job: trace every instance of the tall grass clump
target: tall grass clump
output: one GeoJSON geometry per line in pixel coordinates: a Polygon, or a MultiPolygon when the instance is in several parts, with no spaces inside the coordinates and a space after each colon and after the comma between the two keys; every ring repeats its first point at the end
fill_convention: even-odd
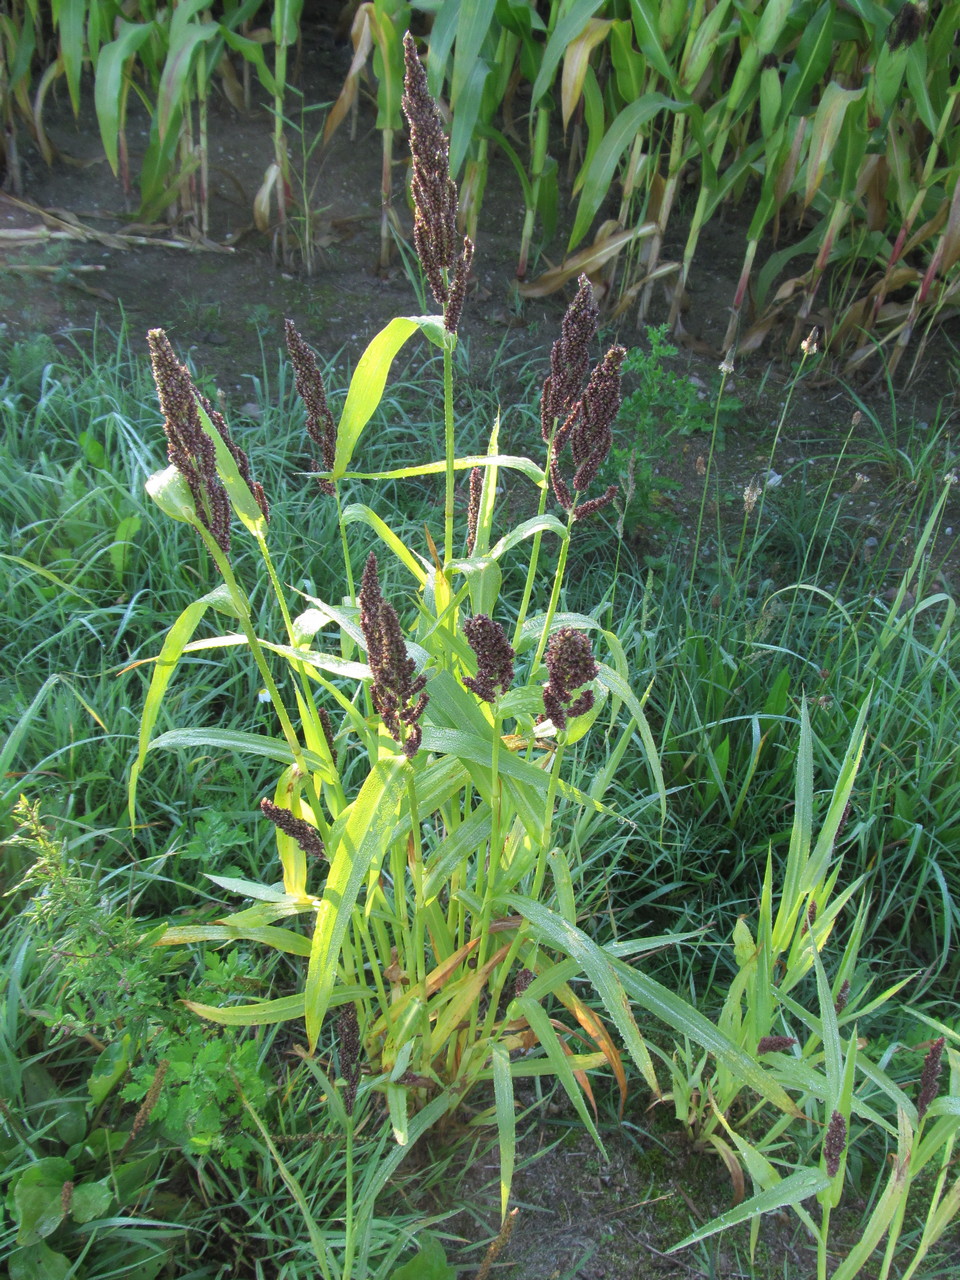
{"type": "MultiPolygon", "coordinates": [[[[505,450],[499,422],[458,417],[458,332],[474,247],[458,235],[446,140],[411,41],[406,41],[404,108],[411,126],[417,252],[439,314],[395,317],[367,346],[342,400],[329,394],[313,353],[295,326],[262,425],[230,428],[214,387],[198,381],[159,328],[147,340],[167,445],[143,441],[140,374],[118,360],[80,378],[46,354],[6,386],[5,463],[17,488],[5,644],[15,653],[17,601],[28,592],[42,613],[32,642],[51,666],[17,665],[6,692],[17,776],[3,780],[18,825],[0,1023],[6,1248],[12,1276],[158,1275],[179,1265],[187,1275],[320,1273],[326,1280],[450,1273],[434,1221],[389,1190],[444,1178],[458,1120],[498,1150],[501,1248],[509,1233],[524,1109],[555,1093],[598,1146],[622,1118],[644,1126],[651,1103],[727,1172],[735,1207],[689,1234],[686,1247],[746,1222],[754,1250],[763,1212],[791,1209],[814,1275],[913,1272],[940,1247],[960,1204],[954,1161],[960,1057],[953,1015],[931,1002],[949,988],[956,877],[951,857],[953,606],[928,564],[953,489],[939,477],[916,498],[914,543],[893,579],[851,559],[831,578],[840,464],[814,505],[791,582],[768,568],[788,511],[779,488],[750,484],[733,521],[713,523],[706,487],[688,577],[632,573],[614,535],[605,465],[621,400],[622,347],[597,350],[597,300],[582,277],[541,380],[533,449],[505,450]],[[920,925],[933,939],[929,964],[887,962],[894,941],[902,959],[920,925]],[[386,387],[403,350],[423,337],[430,357],[386,387]],[[120,829],[115,782],[130,758],[127,829],[120,829]],[[76,741],[69,715],[91,719],[90,743],[76,741]],[[78,652],[90,633],[111,647],[78,652]]],[[[722,413],[716,406],[704,482],[711,486],[722,413]]],[[[790,409],[789,397],[770,446],[768,478],[790,409]]]]}
{"type": "Polygon", "coordinates": [[[216,408],[197,389],[160,329],[150,334],[151,357],[165,422],[170,466],[149,479],[148,491],[165,515],[193,527],[221,581],[186,606],[165,637],[147,695],[130,787],[131,823],[143,810],[138,784],[158,752],[208,750],[271,761],[282,767],[258,808],[275,833],[279,871],[253,877],[207,871],[211,884],[250,903],[207,922],[171,923],[157,940],[162,947],[209,943],[270,949],[286,957],[292,982],[270,998],[220,1005],[188,1000],[197,1015],[221,1026],[248,1027],[290,1022],[303,1029],[300,1051],[345,1136],[347,1188],[342,1235],[321,1232],[280,1152],[273,1158],[304,1215],[322,1275],[363,1274],[370,1250],[372,1198],[386,1177],[374,1177],[368,1199],[359,1196],[354,1135],[380,1094],[396,1145],[388,1163],[477,1092],[498,1139],[504,1218],[516,1156],[515,1086],[525,1078],[557,1080],[584,1126],[599,1143],[591,1072],[608,1069],[625,1104],[629,1061],[659,1097],[653,1060],[630,1005],[637,1002],[709,1049],[744,1086],[785,1115],[798,1115],[794,1102],[746,1050],[626,959],[666,942],[640,938],[609,953],[579,926],[580,860],[593,820],[612,814],[606,795],[625,762],[642,781],[646,807],[664,821],[666,798],[658,755],[619,637],[593,616],[560,608],[576,526],[610,502],[614,491],[590,492],[611,444],[623,350],[615,346],[591,367],[598,311],[585,278],[564,319],[541,393],[542,461],[500,453],[496,423],[485,452],[460,455],[454,409],[454,353],[473,247],[455,233],[456,196],[446,168],[446,142],[412,45],[408,40],[404,105],[411,127],[416,250],[442,314],[393,319],[366,348],[336,422],[311,351],[291,323],[286,341],[317,462],[314,499],[334,510],[344,573],[333,600],[288,589],[275,561],[271,498],[216,408]],[[443,372],[442,458],[372,473],[354,468],[397,352],[419,332],[441,351],[443,372]],[[247,655],[273,720],[266,734],[216,725],[158,730],[186,655],[247,655]],[[407,542],[364,497],[362,485],[417,481],[440,480],[443,501],[434,520],[407,542]],[[496,479],[507,469],[532,483],[533,515],[500,533],[496,479]],[[279,637],[264,637],[252,585],[275,598],[279,637]],[[519,602],[502,602],[503,565],[524,556],[519,602]],[[225,617],[230,632],[195,639],[204,618],[225,617]],[[457,476],[469,479],[465,523],[457,509],[457,476]],[[589,981],[591,1001],[570,984],[580,974],[589,981]]]}

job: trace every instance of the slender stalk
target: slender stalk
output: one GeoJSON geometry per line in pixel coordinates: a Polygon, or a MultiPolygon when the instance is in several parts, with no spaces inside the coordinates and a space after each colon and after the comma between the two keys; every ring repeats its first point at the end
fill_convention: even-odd
{"type": "Polygon", "coordinates": [[[199,173],[200,227],[202,235],[206,237],[209,231],[209,208],[208,191],[209,173],[207,95],[208,85],[205,49],[201,46],[198,52],[197,75],[199,150],[200,168],[199,173]]]}
{"type": "Polygon", "coordinates": [[[392,158],[394,129],[384,128],[382,138],[381,205],[380,238],[380,270],[386,272],[390,264],[392,237],[390,229],[392,213],[392,158]]]}
{"type": "Polygon", "coordinates": [[[516,274],[518,279],[523,279],[527,272],[529,253],[542,178],[546,162],[551,112],[542,106],[538,108],[532,148],[532,167],[531,200],[526,209],[522,231],[520,253],[516,274]]]}
{"type": "Polygon", "coordinates": [[[352,567],[346,535],[346,530],[342,515],[342,502],[339,485],[335,480],[335,499],[337,507],[337,521],[343,557],[345,576],[347,584],[347,593],[352,605],[356,605],[356,593],[352,567]]]}
{"type": "MultiPolygon", "coordinates": [[[[294,665],[301,683],[303,694],[303,704],[310,718],[315,740],[319,748],[319,754],[327,757],[336,780],[333,784],[339,808],[346,806],[346,800],[317,710],[305,664],[299,662],[294,665]]],[[[293,624],[282,588],[263,534],[258,534],[257,539],[281,612],[290,647],[296,647],[293,624]]],[[[322,814],[315,813],[316,820],[325,826],[322,814]]],[[[325,832],[321,829],[322,838],[325,832]]]]}
{"type": "Polygon", "coordinates": [[[301,775],[311,808],[317,816],[323,814],[314,784],[312,772],[304,759],[302,747],[268,665],[260,642],[253,627],[248,599],[237,582],[228,559],[212,536],[206,529],[198,525],[198,530],[229,591],[232,601],[236,605],[242,629],[272,705],[278,717],[283,735],[289,747],[296,766],[301,775]]]}
{"type": "Polygon", "coordinates": [[[502,718],[496,709],[494,714],[490,780],[491,784],[491,816],[487,867],[483,868],[483,859],[478,863],[477,880],[477,894],[484,893],[479,926],[480,940],[478,965],[485,963],[490,949],[490,924],[492,916],[493,891],[497,881],[501,852],[501,826],[502,792],[499,774],[499,759],[502,736],[502,718]]]}
{"type": "Polygon", "coordinates": [[[445,346],[443,350],[444,420],[445,440],[445,492],[444,515],[444,564],[448,566],[453,557],[455,474],[454,466],[455,454],[455,431],[453,397],[453,353],[445,346]]]}
{"type": "MultiPolygon", "coordinates": [[[[529,607],[534,583],[536,579],[542,536],[542,531],[538,530],[534,535],[530,559],[513,638],[513,648],[517,648],[529,607]]],[[[554,438],[553,434],[548,442],[544,473],[537,514],[538,519],[544,515],[546,507],[554,438]]]]}
{"type": "Polygon", "coordinates": [[[688,616],[691,612],[696,569],[699,557],[707,499],[719,431],[719,407],[729,373],[729,367],[724,365],[721,369],[721,384],[717,399],[700,504],[691,561],[691,566],[686,607],[688,616]]]}
{"type": "Polygon", "coordinates": [[[546,858],[552,835],[552,825],[559,779],[565,747],[565,743],[560,742],[554,755],[551,765],[550,781],[545,806],[545,819],[533,884],[530,896],[535,901],[539,901],[545,877],[546,867],[546,858]]]}
{"type": "Polygon", "coordinates": [[[413,922],[413,947],[416,966],[416,979],[422,990],[423,1001],[426,1006],[426,970],[424,917],[423,851],[418,802],[413,771],[407,771],[407,788],[411,822],[411,832],[408,859],[414,891],[413,922]]]}
{"type": "Polygon", "coordinates": [[[354,1124],[353,1115],[348,1112],[345,1136],[345,1188],[344,1231],[345,1235],[342,1274],[344,1280],[351,1280],[353,1273],[353,1265],[355,1244],[354,1235],[354,1124]]]}
{"type": "Polygon", "coordinates": [[[821,1217],[820,1228],[817,1239],[817,1280],[826,1280],[827,1274],[827,1246],[829,1234],[830,1203],[823,1203],[821,1209],[821,1217]]]}
{"type": "Polygon", "coordinates": [[[567,535],[561,545],[550,598],[537,650],[531,670],[535,671],[540,664],[548,641],[551,627],[558,606],[570,544],[571,531],[575,519],[576,497],[573,506],[568,514],[567,535]]]}

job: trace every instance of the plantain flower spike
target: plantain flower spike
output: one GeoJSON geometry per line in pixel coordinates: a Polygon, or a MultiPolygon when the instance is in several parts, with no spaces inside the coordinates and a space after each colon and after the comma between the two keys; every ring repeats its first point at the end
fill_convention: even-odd
{"type": "Polygon", "coordinates": [[[408,31],[404,38],[405,77],[401,106],[410,126],[410,145],[413,163],[411,187],[414,206],[414,243],[420,261],[437,303],[444,309],[444,324],[449,332],[456,333],[459,325],[474,248],[468,236],[460,241],[456,228],[458,202],[456,188],[449,170],[449,147],[437,106],[428,90],[426,75],[417,53],[414,39],[408,31]]]}

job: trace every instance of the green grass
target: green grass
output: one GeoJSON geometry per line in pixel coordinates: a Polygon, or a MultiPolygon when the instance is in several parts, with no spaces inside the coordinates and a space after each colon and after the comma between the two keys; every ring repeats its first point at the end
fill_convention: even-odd
{"type": "MultiPolygon", "coordinates": [[[[302,1187],[307,1214],[338,1242],[346,1175],[343,1152],[287,1031],[224,1031],[215,1067],[245,1073],[206,1122],[212,1146],[200,1153],[185,1127],[153,1114],[116,1171],[118,1157],[157,1065],[194,1024],[177,999],[252,993],[274,997],[298,990],[297,962],[245,944],[234,961],[212,949],[146,950],[136,941],[151,922],[216,917],[223,896],[212,886],[198,893],[203,871],[260,879],[272,856],[256,804],[274,785],[275,768],[213,749],[151,754],[139,790],[140,828],[125,825],[126,786],[151,665],[170,621],[217,581],[191,530],[156,517],[142,484],[164,462],[160,416],[143,357],[100,333],[92,357],[62,358],[44,341],[6,350],[0,396],[0,484],[4,564],[0,600],[0,831],[6,838],[0,1079],[6,1108],[1,1143],[12,1175],[28,1158],[71,1159],[78,1182],[105,1180],[113,1196],[113,1225],[93,1234],[76,1222],[56,1228],[80,1275],[293,1276],[315,1273],[315,1252],[290,1185],[302,1187]],[[133,1025],[142,1025],[128,1086],[94,1103],[89,1086],[133,1025]],[[38,805],[47,836],[12,839],[19,794],[38,805]],[[261,1118],[275,1149],[238,1099],[241,1092],[261,1118]]],[[[911,977],[866,1031],[890,1044],[923,1040],[907,1005],[944,1017],[959,979],[953,944],[960,921],[960,773],[955,746],[960,704],[954,610],[931,556],[944,518],[946,441],[911,431],[884,452],[911,496],[867,563],[838,522],[839,465],[811,475],[792,507],[772,491],[755,524],[731,520],[694,578],[680,558],[652,572],[618,548],[613,518],[600,518],[573,552],[562,609],[592,608],[623,645],[638,691],[650,686],[647,709],[669,792],[667,821],[661,822],[639,749],[618,764],[608,798],[625,822],[562,808],[558,825],[570,847],[578,922],[598,942],[704,929],[698,943],[651,954],[644,971],[716,1015],[736,971],[729,938],[740,915],[753,923],[768,855],[779,886],[794,824],[802,702],[810,708],[814,830],[824,817],[860,706],[869,696],[868,740],[837,845],[845,886],[859,886],[831,941],[831,964],[839,963],[861,898],[870,905],[860,931],[856,989],[882,990],[911,977]]],[[[255,383],[262,419],[230,421],[271,501],[277,576],[294,588],[336,602],[343,593],[335,512],[311,479],[290,372],[283,363],[255,383]]],[[[196,653],[178,671],[157,727],[272,728],[245,664],[196,653]]],[[[440,365],[395,378],[355,461],[362,471],[382,471],[442,450],[440,365]]],[[[418,1165],[398,1194],[379,1202],[370,1235],[371,1273],[387,1276],[424,1220],[426,1191],[443,1181],[442,1160],[460,1161],[450,1146],[431,1173],[418,1165]]],[[[375,503],[411,546],[422,547],[424,523],[439,543],[443,527],[442,479],[382,482],[375,503]]],[[[502,375],[518,392],[502,413],[506,448],[520,452],[537,433],[535,366],[522,364],[502,375]]],[[[496,409],[497,370],[474,380],[465,368],[461,453],[481,448],[496,409]]],[[[848,1176],[869,1206],[881,1192],[890,1138],[876,1129],[863,1137],[848,1176]]],[[[356,1176],[373,1179],[394,1148],[370,1102],[356,1176]]],[[[579,746],[571,781],[585,788],[607,762],[614,732],[579,746]]],[[[261,635],[278,629],[265,581],[253,593],[261,635]]],[[[500,600],[508,618],[522,588],[521,571],[507,571],[500,600]]],[[[908,1085],[919,1059],[898,1057],[884,1067],[908,1085]]],[[[249,579],[259,571],[238,539],[234,566],[249,579]]],[[[819,1155],[810,1132],[783,1166],[819,1155]]],[[[326,1032],[317,1059],[334,1074],[332,1037],[326,1032]]],[[[0,1253],[16,1234],[6,1219],[0,1253]]],[[[669,1027],[655,1037],[669,1054],[669,1027]]]]}

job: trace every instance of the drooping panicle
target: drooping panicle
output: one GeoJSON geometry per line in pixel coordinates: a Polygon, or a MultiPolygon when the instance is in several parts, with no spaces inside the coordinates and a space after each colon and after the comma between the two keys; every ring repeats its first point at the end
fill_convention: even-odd
{"type": "Polygon", "coordinates": [[[380,586],[375,555],[371,553],[366,562],[359,594],[360,624],[367,646],[368,661],[373,678],[371,696],[374,706],[391,736],[401,744],[405,755],[411,759],[419,748],[423,732],[418,722],[429,699],[423,692],[426,682],[425,676],[414,677],[415,663],[407,655],[402,633],[396,612],[383,596],[380,586]]]}
{"type": "Polygon", "coordinates": [[[610,484],[602,495],[579,504],[576,509],[575,518],[578,522],[587,518],[608,505],[618,493],[618,485],[610,484]]]}
{"type": "Polygon", "coordinates": [[[828,1175],[832,1178],[838,1173],[842,1156],[847,1145],[847,1127],[844,1118],[838,1111],[834,1110],[827,1128],[823,1148],[824,1159],[828,1175]]]}
{"type": "Polygon", "coordinates": [[[945,1037],[940,1037],[932,1043],[925,1058],[921,1074],[917,1106],[918,1121],[922,1119],[939,1092],[939,1079],[942,1067],[942,1057],[945,1045],[945,1037]]]}
{"type": "Polygon", "coordinates": [[[592,689],[582,688],[593,681],[600,671],[593,657],[590,639],[586,634],[571,627],[562,627],[551,637],[544,658],[550,679],[543,689],[544,712],[558,730],[565,729],[568,719],[584,714],[592,708],[595,699],[592,689]],[[584,689],[579,695],[575,696],[578,689],[584,689]]]}
{"type": "Polygon", "coordinates": [[[295,840],[302,851],[310,857],[320,859],[326,856],[324,845],[315,828],[307,820],[297,817],[289,810],[277,805],[265,797],[259,804],[263,815],[281,831],[295,840]]]}
{"type": "MultiPolygon", "coordinates": [[[[336,442],[336,426],[327,402],[321,375],[313,354],[291,320],[287,319],[285,323],[285,336],[287,348],[294,369],[296,390],[306,409],[306,429],[309,436],[318,449],[323,471],[332,471],[335,462],[336,442]]],[[[331,495],[335,492],[333,484],[328,480],[320,478],[317,483],[324,494],[331,495]]]]}
{"type": "Polygon", "coordinates": [[[509,688],[513,681],[515,652],[509,643],[502,626],[484,614],[478,614],[464,623],[464,634],[477,659],[477,674],[475,678],[463,677],[463,684],[486,702],[492,703],[509,688]]]}
{"type": "Polygon", "coordinates": [[[198,518],[226,555],[230,549],[230,506],[226,491],[216,471],[214,443],[202,429],[198,412],[198,396],[188,370],[178,361],[163,329],[152,329],[147,336],[153,374],[164,419],[169,461],[184,478],[190,490],[198,518]]]}
{"type": "Polygon", "coordinates": [[[456,188],[449,170],[449,147],[437,106],[428,89],[426,75],[417,53],[414,39],[408,31],[404,38],[405,77],[401,105],[409,124],[412,161],[411,191],[414,204],[414,245],[437,304],[444,308],[445,328],[454,334],[458,329],[473,253],[473,244],[467,237],[459,244],[456,227],[458,202],[456,188]]]}

